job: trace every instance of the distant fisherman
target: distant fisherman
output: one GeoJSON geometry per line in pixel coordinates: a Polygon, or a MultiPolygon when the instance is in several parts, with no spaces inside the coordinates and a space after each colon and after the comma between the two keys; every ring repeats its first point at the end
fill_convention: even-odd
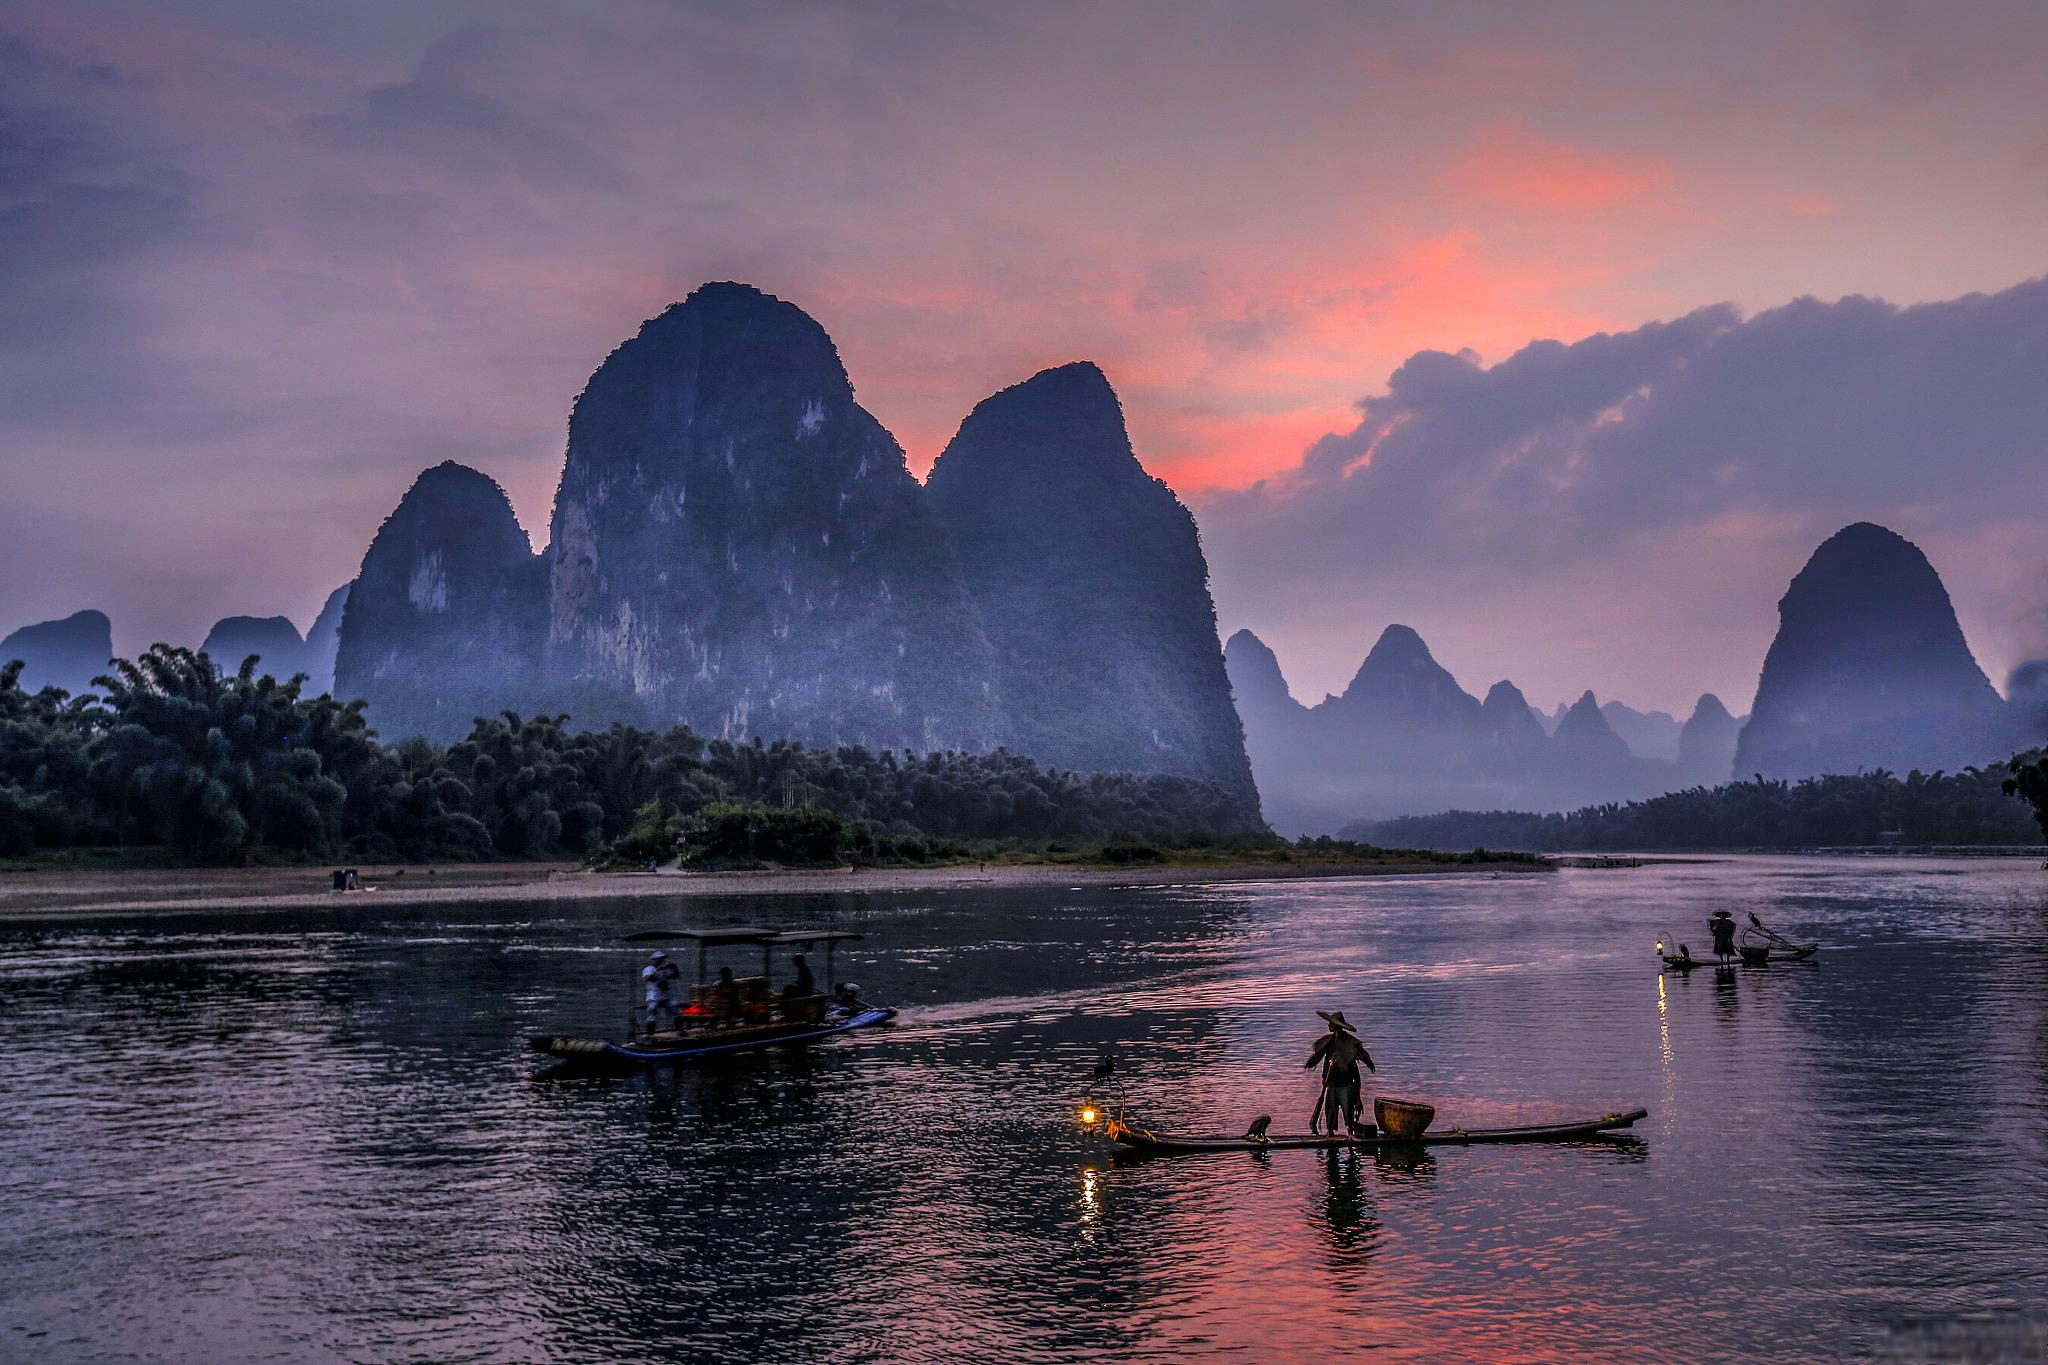
{"type": "MultiPolygon", "coordinates": [[[[1315,1042],[1303,1069],[1322,1065],[1323,1086],[1320,1116],[1328,1132],[1335,1135],[1340,1116],[1349,1134],[1359,1136],[1362,1117],[1362,1080],[1358,1068],[1361,1060],[1368,1070],[1377,1072],[1374,1062],[1341,1011],[1316,1012],[1328,1025],[1328,1032],[1315,1042]]],[[[1315,1131],[1316,1121],[1312,1118],[1311,1129],[1315,1131]]]]}
{"type": "Polygon", "coordinates": [[[1708,922],[1713,938],[1713,950],[1716,956],[1725,960],[1735,953],[1736,926],[1729,911],[1724,909],[1715,912],[1708,922]]]}
{"type": "Polygon", "coordinates": [[[675,1010],[674,988],[681,972],[669,961],[665,952],[657,951],[650,955],[649,964],[643,968],[641,974],[644,988],[647,1023],[650,1030],[663,1021],[673,1022],[675,1010]]]}

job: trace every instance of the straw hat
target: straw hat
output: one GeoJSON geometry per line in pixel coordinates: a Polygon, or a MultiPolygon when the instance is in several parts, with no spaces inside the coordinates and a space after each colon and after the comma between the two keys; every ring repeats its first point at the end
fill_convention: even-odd
{"type": "Polygon", "coordinates": [[[1356,1031],[1348,1024],[1342,1011],[1325,1012],[1318,1010],[1316,1014],[1330,1024],[1333,1029],[1339,1029],[1355,1035],[1356,1031]]]}

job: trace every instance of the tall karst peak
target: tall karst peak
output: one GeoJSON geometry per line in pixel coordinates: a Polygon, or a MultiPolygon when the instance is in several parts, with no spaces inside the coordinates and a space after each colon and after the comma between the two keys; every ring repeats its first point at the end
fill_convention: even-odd
{"type": "Polygon", "coordinates": [[[1407,625],[1393,624],[1384,629],[1340,698],[1329,704],[1348,710],[1372,710],[1387,722],[1426,720],[1436,724],[1476,725],[1481,705],[1434,658],[1420,634],[1407,625]]]}
{"type": "Polygon", "coordinates": [[[503,489],[485,474],[449,461],[422,472],[380,528],[344,601],[334,666],[337,692],[369,701],[369,718],[388,739],[421,734],[446,740],[465,733],[475,716],[529,707],[538,693],[542,569],[503,489]]]}
{"type": "Polygon", "coordinates": [[[1116,395],[1097,366],[1081,362],[1046,370],[977,404],[935,464],[925,492],[958,553],[965,583],[993,646],[1011,736],[1020,750],[1066,768],[1175,772],[1220,783],[1255,808],[1257,799],[1216,625],[1206,563],[1192,516],[1167,486],[1146,474],[1131,446],[1116,395]]]}
{"type": "Polygon", "coordinates": [[[925,748],[982,747],[1000,737],[998,699],[987,642],[960,586],[958,567],[894,438],[858,404],[831,338],[802,310],[747,285],[709,283],[650,321],[603,362],[576,401],[551,530],[548,654],[579,720],[683,721],[708,734],[925,748]]]}
{"type": "Polygon", "coordinates": [[[1129,442],[1120,401],[1102,370],[1085,360],[1046,369],[981,401],[968,416],[947,451],[943,479],[935,466],[933,487],[958,486],[972,475],[986,494],[1005,473],[1017,478],[1061,478],[1081,480],[1091,486],[1106,482],[1150,481],[1129,442]]]}
{"type": "Polygon", "coordinates": [[[1241,711],[1248,705],[1287,705],[1295,703],[1276,655],[1258,636],[1248,629],[1240,629],[1226,641],[1224,652],[1227,671],[1241,711]]]}
{"type": "Polygon", "coordinates": [[[1558,723],[1552,740],[1560,754],[1581,765],[1596,764],[1626,765],[1631,756],[1628,746],[1614,730],[1592,691],[1588,690],[1568,709],[1558,723]]]}
{"type": "Polygon", "coordinates": [[[1779,604],[1780,628],[1765,658],[1752,717],[1741,733],[1734,771],[1787,779],[1881,767],[1897,771],[1956,767],[1995,760],[2016,742],[2012,717],[1969,651],[1948,595],[1934,567],[1916,545],[1884,527],[1856,522],[1827,539],[1795,576],[1779,604]]]}

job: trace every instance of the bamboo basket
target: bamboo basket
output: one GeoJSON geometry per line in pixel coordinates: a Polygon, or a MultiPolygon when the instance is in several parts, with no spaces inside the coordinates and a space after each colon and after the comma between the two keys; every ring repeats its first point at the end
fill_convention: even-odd
{"type": "Polygon", "coordinates": [[[1435,1107],[1416,1102],[1376,1097],[1374,1101],[1374,1116],[1379,1129],[1388,1136],[1395,1138],[1418,1138],[1427,1130],[1435,1115],[1435,1107]]]}

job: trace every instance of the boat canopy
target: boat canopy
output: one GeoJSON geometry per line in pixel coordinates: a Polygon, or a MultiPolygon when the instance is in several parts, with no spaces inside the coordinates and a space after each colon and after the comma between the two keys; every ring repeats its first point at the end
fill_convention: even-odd
{"type": "Polygon", "coordinates": [[[761,946],[830,943],[864,938],[861,933],[843,930],[773,930],[754,927],[732,927],[691,930],[658,930],[635,932],[624,937],[627,942],[645,942],[678,940],[693,941],[705,946],[757,945],[761,946]]]}
{"type": "Polygon", "coordinates": [[[757,947],[761,950],[761,978],[770,977],[772,950],[777,947],[806,948],[822,944],[826,953],[826,975],[828,991],[835,980],[833,955],[839,942],[864,938],[856,931],[822,929],[800,930],[777,930],[754,927],[726,927],[684,930],[648,930],[625,935],[626,942],[686,941],[697,944],[696,978],[700,985],[706,983],[708,970],[708,950],[712,948],[757,947]]]}

